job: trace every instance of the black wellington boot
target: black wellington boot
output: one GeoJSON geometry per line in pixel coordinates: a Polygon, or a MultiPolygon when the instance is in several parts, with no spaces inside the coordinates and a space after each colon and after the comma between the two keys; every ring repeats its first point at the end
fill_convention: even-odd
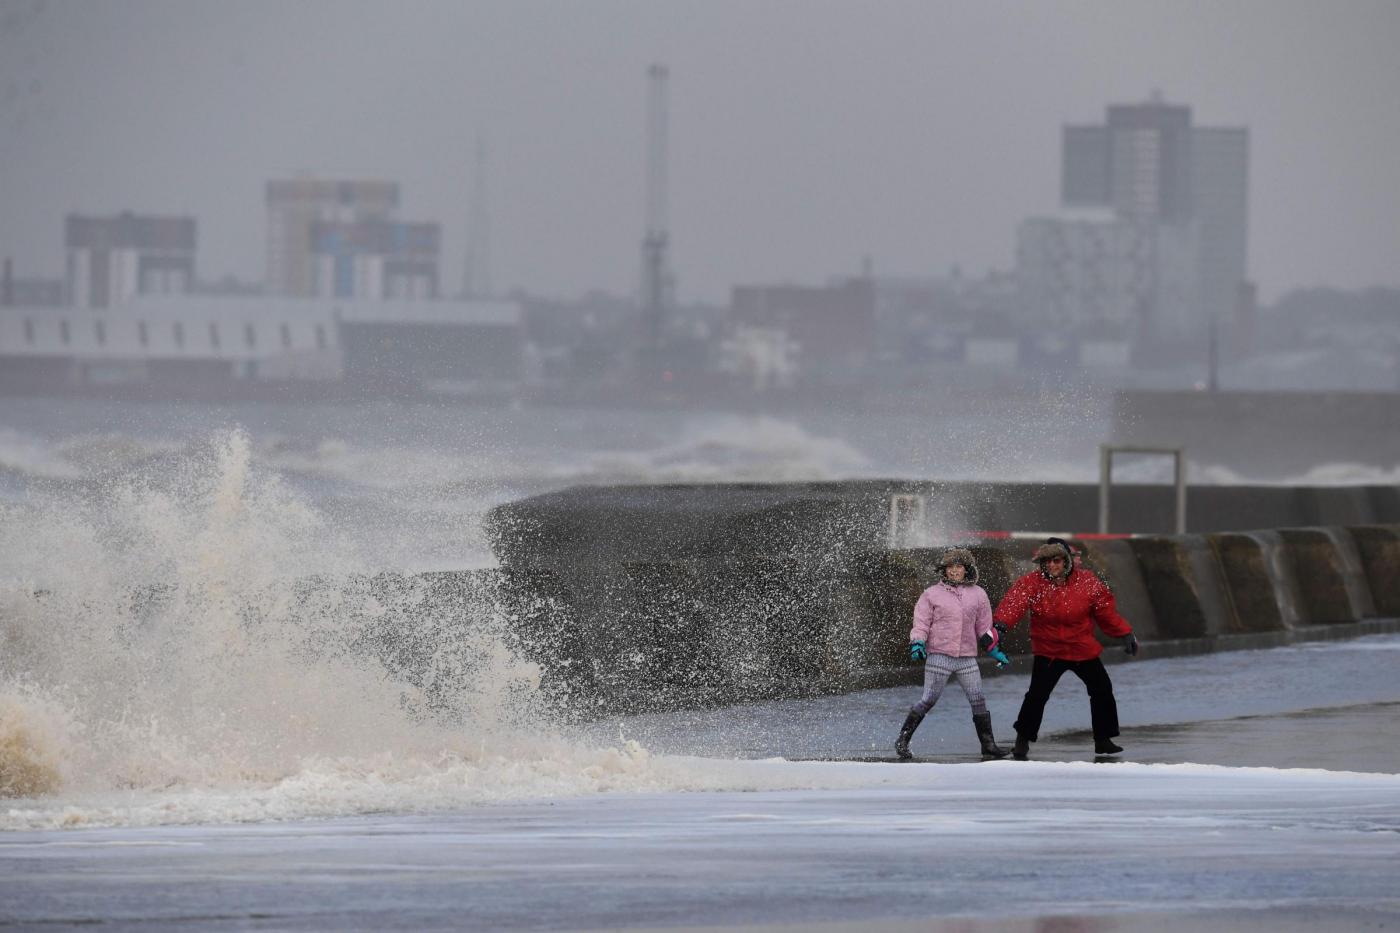
{"type": "Polygon", "coordinates": [[[1121,753],[1123,749],[1108,738],[1095,740],[1095,755],[1109,755],[1121,753]]]}
{"type": "Polygon", "coordinates": [[[1029,745],[1029,741],[1025,736],[1018,732],[1012,751],[1012,757],[1016,760],[1024,761],[1028,759],[1029,745]]]}
{"type": "Polygon", "coordinates": [[[1009,753],[996,745],[993,735],[990,712],[974,714],[973,721],[981,747],[981,755],[984,760],[998,759],[1006,757],[1009,753]]]}
{"type": "Polygon", "coordinates": [[[895,744],[896,755],[901,759],[907,760],[913,757],[909,749],[909,742],[925,715],[911,710],[903,724],[895,744]]]}

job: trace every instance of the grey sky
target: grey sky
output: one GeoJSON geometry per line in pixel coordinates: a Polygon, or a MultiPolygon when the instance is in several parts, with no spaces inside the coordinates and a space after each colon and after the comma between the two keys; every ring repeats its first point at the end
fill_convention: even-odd
{"type": "Polygon", "coordinates": [[[443,222],[446,285],[460,283],[475,136],[489,139],[493,279],[497,285],[559,295],[635,287],[642,220],[644,70],[654,60],[671,66],[671,229],[679,291],[685,299],[724,300],[734,282],[815,281],[857,269],[867,253],[880,273],[907,275],[1012,267],[1017,221],[1057,207],[1060,125],[1101,120],[1105,103],[1143,100],[1153,88],[1193,108],[1198,125],[1247,125],[1251,132],[1251,270],[1266,301],[1297,285],[1400,285],[1400,2],[898,2],[597,0],[593,2],[434,2],[138,0],[51,0],[31,18],[32,0],[0,0],[6,27],[0,38],[0,254],[15,257],[21,274],[58,274],[65,212],[191,213],[199,218],[201,276],[262,279],[264,264],[263,182],[296,173],[400,180],[405,218],[443,222]]]}

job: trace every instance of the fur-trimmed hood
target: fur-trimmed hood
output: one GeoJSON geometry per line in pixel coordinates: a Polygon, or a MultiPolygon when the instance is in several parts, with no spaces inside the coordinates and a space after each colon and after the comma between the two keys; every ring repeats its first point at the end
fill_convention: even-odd
{"type": "Polygon", "coordinates": [[[969,549],[960,547],[952,547],[944,550],[941,554],[936,565],[940,579],[952,585],[973,585],[978,583],[978,570],[974,556],[969,549]],[[966,569],[966,574],[960,584],[954,584],[946,578],[944,571],[950,564],[962,564],[966,569]]]}
{"type": "Polygon", "coordinates": [[[1040,568],[1042,573],[1045,573],[1044,561],[1054,557],[1063,557],[1065,561],[1065,570],[1062,577],[1068,577],[1075,567],[1075,554],[1069,543],[1058,537],[1046,538],[1046,542],[1037,548],[1032,559],[1040,568]]]}

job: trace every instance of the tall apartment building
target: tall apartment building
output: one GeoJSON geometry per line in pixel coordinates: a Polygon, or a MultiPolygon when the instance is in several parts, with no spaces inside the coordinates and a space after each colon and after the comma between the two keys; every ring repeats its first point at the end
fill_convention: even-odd
{"type": "Polygon", "coordinates": [[[68,215],[65,222],[66,269],[65,288],[69,303],[79,308],[104,308],[126,303],[137,295],[183,293],[189,291],[195,277],[196,222],[193,218],[172,216],[147,216],[124,212],[114,216],[68,215]]]}
{"type": "Polygon", "coordinates": [[[439,257],[441,237],[439,224],[430,223],[402,223],[383,220],[364,220],[356,222],[318,222],[312,226],[311,237],[316,273],[314,294],[320,297],[375,299],[436,299],[439,291],[439,257]]]}
{"type": "Polygon", "coordinates": [[[1190,108],[1156,100],[1139,105],[1109,105],[1105,126],[1065,126],[1063,144],[1062,202],[1068,207],[1111,207],[1117,217],[1128,220],[1174,223],[1188,222],[1193,214],[1192,183],[1192,133],[1190,108]]]}
{"type": "Polygon", "coordinates": [[[314,248],[313,229],[317,223],[348,224],[391,220],[399,205],[399,189],[397,183],[374,180],[334,180],[304,178],[289,180],[274,180],[267,183],[266,196],[268,222],[267,245],[267,289],[269,294],[294,297],[311,297],[317,295],[318,259],[314,248]]]}
{"type": "Polygon", "coordinates": [[[1018,269],[1025,308],[1030,314],[1064,318],[1075,324],[1122,323],[1135,333],[1188,341],[1203,337],[1211,321],[1231,318],[1246,291],[1248,134],[1245,128],[1194,127],[1190,107],[1169,104],[1156,97],[1146,103],[1108,106],[1104,125],[1065,126],[1062,145],[1061,203],[1066,209],[1097,211],[1097,217],[1034,218],[1024,223],[1018,236],[1018,269]]]}
{"type": "Polygon", "coordinates": [[[1019,226],[1017,241],[1017,271],[1026,297],[1034,301],[1033,314],[1037,323],[1068,329],[1087,322],[1126,334],[1151,305],[1155,289],[1155,247],[1151,226],[1104,218],[1028,218],[1019,226]]]}
{"type": "Polygon", "coordinates": [[[1194,219],[1198,238],[1197,270],[1203,314],[1222,320],[1247,311],[1252,287],[1247,283],[1248,133],[1245,128],[1197,128],[1192,135],[1192,172],[1194,219]]]}

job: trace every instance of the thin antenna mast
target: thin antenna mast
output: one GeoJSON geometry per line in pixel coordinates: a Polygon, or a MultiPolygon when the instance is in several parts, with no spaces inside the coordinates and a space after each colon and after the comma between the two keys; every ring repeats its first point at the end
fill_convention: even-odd
{"type": "Polygon", "coordinates": [[[490,268],[490,229],[489,212],[486,201],[487,145],[484,134],[477,134],[473,171],[472,195],[468,228],[468,246],[464,271],[463,293],[466,297],[489,296],[492,291],[490,268]]]}
{"type": "Polygon", "coordinates": [[[668,96],[669,69],[664,64],[652,64],[647,71],[647,152],[645,210],[645,232],[642,246],[643,266],[641,303],[645,325],[645,344],[652,349],[659,348],[662,342],[669,303],[671,277],[668,264],[667,200],[667,176],[668,96]]]}

